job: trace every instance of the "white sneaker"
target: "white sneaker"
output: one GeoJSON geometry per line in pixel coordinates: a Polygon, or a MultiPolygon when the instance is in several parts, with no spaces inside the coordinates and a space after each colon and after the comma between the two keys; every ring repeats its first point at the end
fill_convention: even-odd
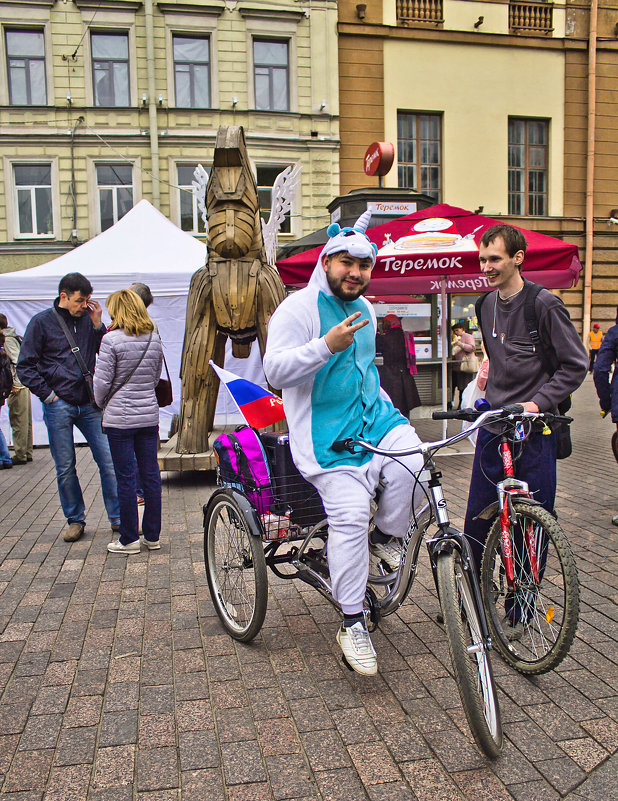
{"type": "Polygon", "coordinates": [[[140,553],[140,541],[138,540],[125,545],[120,542],[120,539],[109,543],[107,547],[108,552],[113,553],[124,554],[126,555],[140,553]]]}
{"type": "Polygon", "coordinates": [[[363,623],[359,621],[350,627],[341,626],[337,633],[336,638],[342,650],[347,663],[353,670],[362,675],[372,676],[377,674],[377,658],[367,629],[363,623]]]}
{"type": "Polygon", "coordinates": [[[156,550],[161,548],[160,540],[152,541],[148,540],[144,537],[140,537],[140,541],[146,546],[148,550],[156,550]]]}
{"type": "Polygon", "coordinates": [[[375,556],[386,563],[392,571],[399,570],[401,557],[401,539],[395,539],[386,543],[372,543],[370,540],[370,550],[375,556]]]}

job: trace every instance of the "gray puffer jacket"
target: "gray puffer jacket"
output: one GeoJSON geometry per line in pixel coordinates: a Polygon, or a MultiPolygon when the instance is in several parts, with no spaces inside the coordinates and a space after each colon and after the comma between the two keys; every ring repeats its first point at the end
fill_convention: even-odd
{"type": "MultiPolygon", "coordinates": [[[[162,345],[159,335],[154,331],[147,352],[132,376],[111,398],[103,413],[103,426],[114,428],[140,428],[159,425],[159,408],[155,393],[155,387],[160,378],[163,359],[162,345]]],[[[94,391],[97,404],[102,407],[109,392],[121,382],[136,365],[147,344],[150,334],[148,333],[137,336],[128,336],[123,329],[115,329],[105,334],[102,341],[94,375],[94,391]]]]}

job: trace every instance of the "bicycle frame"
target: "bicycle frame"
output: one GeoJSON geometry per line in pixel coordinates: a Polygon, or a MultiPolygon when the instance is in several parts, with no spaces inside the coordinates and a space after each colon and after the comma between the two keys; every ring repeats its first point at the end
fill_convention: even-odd
{"type": "MultiPolygon", "coordinates": [[[[515,478],[512,454],[510,444],[504,433],[501,437],[500,449],[505,479],[497,484],[500,512],[500,521],[502,554],[507,584],[510,589],[516,587],[516,579],[511,542],[511,528],[516,524],[512,510],[512,500],[516,497],[524,497],[531,500],[528,484],[515,478]]],[[[528,524],[523,534],[533,580],[539,586],[538,559],[530,525],[528,524]]]]}

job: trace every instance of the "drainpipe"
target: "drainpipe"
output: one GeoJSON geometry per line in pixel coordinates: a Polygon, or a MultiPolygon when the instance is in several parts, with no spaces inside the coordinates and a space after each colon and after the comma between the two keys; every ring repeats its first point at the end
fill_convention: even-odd
{"type": "Polygon", "coordinates": [[[146,39],[148,100],[150,146],[151,156],[151,171],[153,179],[152,194],[152,201],[155,208],[160,209],[159,155],[159,150],[157,116],[157,108],[155,84],[155,61],[154,38],[153,5],[152,0],[144,0],[146,39]]]}
{"type": "Polygon", "coordinates": [[[591,0],[589,34],[588,81],[588,128],[587,151],[586,200],[584,277],[582,319],[582,338],[585,342],[591,323],[591,303],[592,289],[594,218],[594,177],[595,155],[596,121],[596,76],[598,0],[591,0]]]}

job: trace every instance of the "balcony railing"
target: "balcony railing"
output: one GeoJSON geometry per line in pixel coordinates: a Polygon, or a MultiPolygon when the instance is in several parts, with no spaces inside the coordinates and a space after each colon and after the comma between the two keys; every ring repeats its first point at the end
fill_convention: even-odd
{"type": "Polygon", "coordinates": [[[404,25],[422,23],[431,23],[437,25],[442,24],[444,20],[443,13],[443,5],[442,0],[396,0],[397,23],[404,25]]]}
{"type": "Polygon", "coordinates": [[[514,33],[523,33],[550,34],[553,30],[553,4],[544,2],[526,2],[526,0],[520,0],[520,2],[509,2],[509,21],[510,31],[514,33]]]}

